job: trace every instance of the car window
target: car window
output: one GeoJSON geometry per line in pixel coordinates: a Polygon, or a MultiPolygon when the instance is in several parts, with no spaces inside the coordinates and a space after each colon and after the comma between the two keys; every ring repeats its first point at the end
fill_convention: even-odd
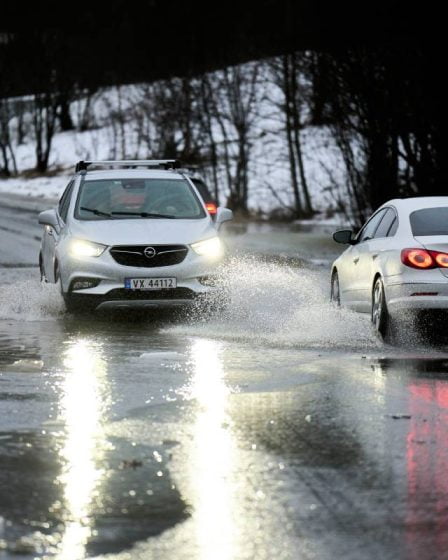
{"type": "Polygon", "coordinates": [[[213,200],[213,198],[206,184],[200,179],[195,178],[191,178],[191,180],[199,192],[201,196],[205,202],[208,202],[213,200]]]}
{"type": "Polygon", "coordinates": [[[382,209],[371,218],[360,231],[357,237],[357,241],[360,242],[373,238],[376,230],[380,222],[387,210],[388,209],[382,209]]]}
{"type": "Polygon", "coordinates": [[[387,235],[387,237],[393,237],[397,231],[398,227],[398,219],[396,215],[391,225],[387,235]]]}
{"type": "Polygon", "coordinates": [[[387,237],[390,229],[396,217],[395,211],[391,208],[388,208],[383,216],[379,225],[374,234],[374,238],[380,238],[387,237]]]}
{"type": "Polygon", "coordinates": [[[115,178],[100,180],[85,180],[80,189],[75,214],[78,219],[87,220],[146,218],[165,217],[175,219],[197,219],[207,216],[196,194],[188,181],[177,179],[135,179],[115,178]]]}
{"type": "Polygon", "coordinates": [[[410,220],[412,232],[414,236],[429,236],[448,235],[448,207],[437,207],[433,208],[428,208],[415,211],[410,214],[410,220]]]}
{"type": "Polygon", "coordinates": [[[58,204],[58,208],[59,212],[60,212],[68,193],[73,182],[74,181],[70,181],[64,190],[62,195],[60,199],[58,204]]]}
{"type": "Polygon", "coordinates": [[[58,208],[60,215],[64,222],[66,221],[68,210],[70,204],[72,189],[73,191],[74,181],[71,181],[66,188],[60,200],[58,208]]]}

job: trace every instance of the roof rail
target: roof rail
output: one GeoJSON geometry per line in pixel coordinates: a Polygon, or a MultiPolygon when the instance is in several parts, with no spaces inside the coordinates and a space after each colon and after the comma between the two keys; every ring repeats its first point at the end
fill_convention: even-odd
{"type": "Polygon", "coordinates": [[[115,160],[93,161],[80,161],[76,164],[75,169],[76,172],[86,170],[91,167],[108,168],[137,168],[141,167],[152,168],[177,169],[181,167],[180,161],[173,159],[171,160],[115,160]]]}

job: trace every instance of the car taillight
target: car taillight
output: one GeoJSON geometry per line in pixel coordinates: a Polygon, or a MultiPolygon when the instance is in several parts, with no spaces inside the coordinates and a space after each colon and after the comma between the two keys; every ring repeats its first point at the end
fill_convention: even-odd
{"type": "Polygon", "coordinates": [[[436,261],[439,266],[439,267],[448,268],[448,254],[444,253],[435,252],[431,252],[436,261]]]}
{"type": "Polygon", "coordinates": [[[205,205],[209,214],[214,215],[217,213],[217,206],[215,203],[211,202],[207,202],[205,205]]]}
{"type": "Polygon", "coordinates": [[[427,269],[434,268],[435,266],[434,260],[428,251],[421,249],[403,249],[401,253],[401,259],[402,263],[413,268],[422,269],[427,269]]]}
{"type": "Polygon", "coordinates": [[[401,252],[401,262],[407,266],[418,269],[448,268],[448,254],[436,251],[421,249],[403,249],[401,252]]]}

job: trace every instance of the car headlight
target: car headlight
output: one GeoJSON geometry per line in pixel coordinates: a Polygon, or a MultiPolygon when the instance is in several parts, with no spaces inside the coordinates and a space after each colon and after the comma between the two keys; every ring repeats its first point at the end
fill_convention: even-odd
{"type": "Polygon", "coordinates": [[[72,256],[77,257],[98,257],[103,253],[107,246],[100,244],[83,240],[73,240],[70,244],[69,251],[72,256]]]}
{"type": "Polygon", "coordinates": [[[223,246],[221,241],[218,237],[214,237],[209,239],[195,243],[191,245],[192,249],[199,255],[211,258],[217,258],[223,255],[223,246]]]}

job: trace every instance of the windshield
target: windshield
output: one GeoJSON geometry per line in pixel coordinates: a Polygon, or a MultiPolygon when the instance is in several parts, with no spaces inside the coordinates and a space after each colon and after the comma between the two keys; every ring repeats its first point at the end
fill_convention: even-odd
{"type": "Polygon", "coordinates": [[[184,180],[174,179],[113,179],[85,181],[80,187],[75,212],[75,218],[83,220],[127,219],[138,218],[195,219],[204,218],[206,215],[196,195],[188,182],[184,180]]]}
{"type": "Polygon", "coordinates": [[[416,211],[410,215],[410,220],[413,236],[431,236],[448,235],[448,207],[437,207],[433,208],[429,208],[416,211]]]}

